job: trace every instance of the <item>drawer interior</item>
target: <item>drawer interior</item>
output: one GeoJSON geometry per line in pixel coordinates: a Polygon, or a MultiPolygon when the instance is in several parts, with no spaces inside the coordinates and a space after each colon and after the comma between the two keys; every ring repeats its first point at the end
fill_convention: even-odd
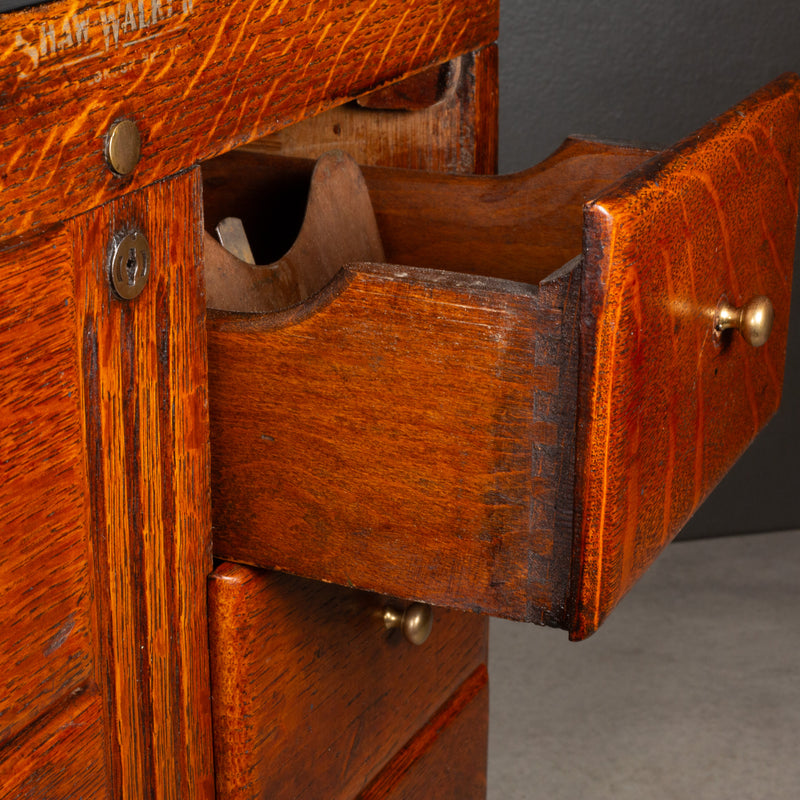
{"type": "MultiPolygon", "coordinates": [[[[653,151],[627,145],[570,137],[549,159],[523,172],[502,176],[455,176],[432,172],[361,166],[362,172],[386,262],[536,284],[579,255],[582,248],[583,204],[653,155],[653,151]]],[[[293,247],[304,225],[315,161],[240,150],[203,164],[205,228],[211,234],[224,217],[241,218],[256,264],[265,265],[276,262],[293,247]]],[[[341,199],[353,191],[349,178],[330,188],[341,199]]],[[[314,292],[321,290],[330,278],[326,271],[313,286],[314,292]]],[[[209,307],[227,307],[210,296],[209,307]]],[[[216,252],[215,242],[207,242],[207,247],[216,252]]]]}
{"type": "Polygon", "coordinates": [[[653,154],[633,147],[571,138],[545,163],[510,176],[452,176],[423,171],[360,167],[336,153],[315,161],[238,151],[203,165],[211,377],[212,462],[215,554],[227,559],[264,566],[441,605],[475,609],[552,625],[564,624],[573,549],[572,498],[578,360],[578,309],[583,206],[587,199],[653,154]],[[209,233],[229,215],[242,219],[257,266],[245,264],[224,251],[209,233]],[[306,291],[287,296],[282,281],[310,265],[318,272],[298,277],[306,291]],[[248,328],[244,342],[221,332],[230,325],[248,328]],[[414,553],[415,570],[392,555],[399,550],[414,553]],[[289,270],[261,283],[260,276],[289,263],[289,270]],[[244,394],[230,394],[222,388],[235,384],[244,394]]]}

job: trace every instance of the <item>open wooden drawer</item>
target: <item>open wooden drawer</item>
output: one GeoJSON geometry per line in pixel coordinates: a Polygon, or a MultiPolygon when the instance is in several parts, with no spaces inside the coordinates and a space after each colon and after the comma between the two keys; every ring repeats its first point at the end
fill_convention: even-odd
{"type": "MultiPolygon", "coordinates": [[[[337,263],[325,288],[286,310],[266,313],[209,312],[209,341],[214,549],[217,556],[410,599],[564,627],[578,640],[590,634],[675,534],[778,407],[783,377],[798,189],[800,80],[786,75],[687,139],[662,154],[574,139],[540,166],[512,177],[457,177],[396,170],[364,169],[387,263],[337,263]],[[770,299],[775,321],[764,345],[765,309],[751,300],[770,299]],[[740,322],[743,331],[719,329],[740,322]]],[[[238,191],[251,211],[273,168],[257,156],[236,154],[206,167],[207,221],[238,191]]],[[[296,163],[287,172],[310,170],[296,163]]]]}

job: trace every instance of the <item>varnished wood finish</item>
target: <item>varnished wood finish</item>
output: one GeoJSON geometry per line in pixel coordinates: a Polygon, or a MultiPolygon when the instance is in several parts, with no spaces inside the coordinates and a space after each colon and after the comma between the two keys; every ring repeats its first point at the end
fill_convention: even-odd
{"type": "MultiPolygon", "coordinates": [[[[226,563],[210,577],[209,596],[217,792],[219,799],[320,797],[345,800],[360,791],[486,658],[486,621],[476,616],[435,609],[433,630],[426,644],[416,647],[405,641],[399,631],[387,632],[380,617],[385,598],[226,563]]],[[[485,733],[485,706],[479,707],[472,737],[485,733]]],[[[469,767],[480,769],[480,760],[469,767]]]]}
{"type": "Polygon", "coordinates": [[[365,168],[388,258],[415,267],[350,265],[313,302],[272,317],[213,316],[211,323],[213,485],[217,552],[221,556],[438,604],[564,626],[577,638],[587,636],[675,533],[778,406],[782,378],[797,197],[797,78],[779,81],[671,151],[652,159],[586,209],[584,264],[542,278],[578,247],[579,218],[587,193],[644,159],[647,152],[572,140],[541,167],[508,178],[450,177],[411,171],[365,168]],[[772,297],[780,320],[766,346],[754,350],[730,330],[718,344],[712,331],[715,308],[724,297],[739,305],[760,293],[772,297]],[[568,579],[574,506],[578,513],[572,577],[568,579]],[[577,490],[573,493],[573,456],[578,464],[577,490]]]}
{"type": "Polygon", "coordinates": [[[213,783],[206,624],[205,581],[211,568],[207,467],[206,381],[204,307],[199,265],[202,251],[199,181],[196,170],[148,188],[74,220],[70,226],[78,275],[78,327],[83,373],[83,390],[100,629],[99,662],[116,796],[126,798],[213,797],[213,783]],[[142,294],[132,302],[115,299],[109,285],[107,264],[111,234],[136,225],[149,239],[152,258],[150,278],[142,294]],[[180,224],[175,225],[175,210],[180,209],[180,224]]]}
{"type": "Polygon", "coordinates": [[[25,736],[14,739],[6,747],[0,748],[0,794],[9,800],[38,800],[43,797],[49,800],[110,800],[118,795],[111,793],[107,778],[102,702],[96,692],[84,694],[76,694],[54,713],[32,728],[25,736]]]}
{"type": "Polygon", "coordinates": [[[396,263],[485,275],[536,284],[582,252],[583,205],[655,153],[629,145],[619,145],[586,139],[570,138],[549,158],[526,171],[502,176],[450,176],[424,172],[403,172],[365,167],[364,171],[388,260],[396,263]]]}
{"type": "Polygon", "coordinates": [[[0,198],[0,238],[73,215],[183,169],[189,165],[358,96],[374,88],[493,41],[497,32],[497,1],[468,4],[455,0],[423,1],[317,0],[289,5],[285,2],[224,4],[203,0],[126,4],[101,0],[89,6],[78,0],[61,0],[34,8],[3,15],[0,30],[0,110],[4,122],[0,136],[3,169],[0,198]],[[135,120],[142,135],[142,160],[130,179],[114,178],[103,162],[104,137],[111,122],[122,116],[135,120]]]}
{"type": "MultiPolygon", "coordinates": [[[[0,397],[0,572],[0,746],[92,680],[92,640],[90,574],[86,540],[88,529],[87,480],[84,466],[78,352],[75,336],[75,309],[70,239],[61,227],[30,242],[22,242],[0,253],[0,377],[4,389],[0,397]]],[[[0,796],[10,796],[4,784],[0,779],[0,796]]]]}
{"type": "MultiPolygon", "coordinates": [[[[204,263],[208,307],[221,310],[252,311],[276,311],[300,302],[325,287],[343,264],[355,261],[384,261],[384,253],[367,187],[359,168],[346,154],[336,151],[325,155],[316,162],[311,178],[303,223],[291,248],[274,263],[254,266],[238,259],[206,233],[204,247],[204,263]]],[[[260,158],[238,153],[236,159],[220,157],[207,172],[206,184],[214,183],[214,172],[226,173],[228,186],[238,184],[236,173],[249,173],[260,158]]],[[[253,229],[271,231],[278,221],[256,202],[256,208],[242,209],[253,229]]],[[[276,159],[271,163],[286,164],[286,159],[276,159]]],[[[215,225],[215,214],[206,224],[215,225]]]]}
{"type": "Polygon", "coordinates": [[[591,633],[678,530],[773,413],[780,400],[785,355],[798,192],[800,78],[788,76],[773,83],[608,192],[587,208],[585,281],[582,296],[582,390],[580,411],[578,504],[583,513],[576,563],[576,604],[571,636],[581,638],[591,633]],[[718,347],[711,332],[716,307],[724,297],[738,306],[757,295],[768,295],[775,307],[776,323],[766,345],[755,350],[731,330],[718,347]]]}
{"type": "Polygon", "coordinates": [[[495,173],[497,161],[497,47],[492,45],[462,56],[451,70],[457,77],[456,86],[434,105],[411,111],[403,110],[375,112],[350,103],[309,118],[247,145],[245,149],[275,155],[316,159],[333,149],[345,151],[360,164],[463,173],[495,173]]]}
{"type": "MultiPolygon", "coordinates": [[[[8,673],[0,688],[5,740],[0,740],[0,796],[16,797],[203,798],[213,795],[204,586],[210,568],[203,302],[199,271],[202,255],[197,182],[185,174],[165,184],[156,182],[192,168],[196,163],[416,71],[488,43],[497,30],[497,1],[474,4],[358,0],[219,4],[202,0],[132,3],[58,1],[0,16],[0,167],[0,242],[16,249],[0,280],[13,285],[0,304],[12,329],[0,333],[8,391],[1,403],[14,427],[25,427],[10,460],[0,464],[0,511],[7,554],[0,576],[6,611],[0,667],[8,673]],[[154,273],[140,298],[123,304],[107,288],[108,241],[118,226],[133,222],[144,227],[153,247],[154,273]],[[113,177],[102,159],[108,125],[123,116],[134,120],[142,135],[142,160],[128,179],[113,177]],[[31,263],[38,272],[21,281],[14,258],[24,262],[17,237],[42,243],[31,263]],[[56,505],[51,521],[39,520],[45,501],[56,505]],[[45,353],[41,364],[24,358],[45,353]]],[[[456,110],[440,127],[426,164],[432,168],[448,146],[463,169],[491,163],[496,142],[476,143],[471,120],[460,122],[491,62],[478,56],[481,66],[456,87],[456,110]]],[[[421,133],[411,147],[395,139],[406,167],[420,145],[421,133]]],[[[483,110],[480,130],[491,130],[492,111],[483,110]]],[[[475,646],[485,646],[485,625],[480,625],[475,646]]]]}
{"type": "Polygon", "coordinates": [[[209,314],[209,340],[214,548],[220,558],[277,567],[300,574],[408,598],[555,624],[562,622],[571,543],[571,527],[556,536],[556,514],[562,523],[571,517],[569,448],[560,446],[574,434],[574,379],[579,269],[571,269],[538,287],[404,267],[362,265],[344,270],[324,294],[292,311],[265,315],[209,314]]]}
{"type": "Polygon", "coordinates": [[[486,780],[488,701],[487,673],[484,667],[476,671],[437,714],[393,760],[366,790],[358,796],[358,800],[484,800],[486,792],[486,780]]]}

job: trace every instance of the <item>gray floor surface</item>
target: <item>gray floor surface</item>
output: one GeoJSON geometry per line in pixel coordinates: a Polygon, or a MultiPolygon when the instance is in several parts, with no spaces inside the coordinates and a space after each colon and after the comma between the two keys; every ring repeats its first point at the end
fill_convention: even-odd
{"type": "Polygon", "coordinates": [[[582,643],[569,643],[564,633],[495,619],[491,622],[490,659],[491,699],[488,800],[792,800],[800,797],[800,531],[674,543],[668,548],[593,637],[582,643]]]}

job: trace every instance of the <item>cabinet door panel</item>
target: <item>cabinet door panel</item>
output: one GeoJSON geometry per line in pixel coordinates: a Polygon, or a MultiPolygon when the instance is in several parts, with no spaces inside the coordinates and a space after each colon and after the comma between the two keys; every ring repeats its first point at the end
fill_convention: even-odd
{"type": "Polygon", "coordinates": [[[111,797],[106,777],[105,748],[102,703],[96,692],[77,697],[59,709],[57,713],[32,730],[30,735],[14,741],[6,750],[0,750],[0,795],[4,798],[46,798],[50,800],[99,800],[111,797]]]}
{"type": "Polygon", "coordinates": [[[70,241],[62,228],[0,252],[0,422],[0,622],[0,745],[92,678],[91,616],[87,546],[87,483],[84,465],[77,352],[70,241]]]}

